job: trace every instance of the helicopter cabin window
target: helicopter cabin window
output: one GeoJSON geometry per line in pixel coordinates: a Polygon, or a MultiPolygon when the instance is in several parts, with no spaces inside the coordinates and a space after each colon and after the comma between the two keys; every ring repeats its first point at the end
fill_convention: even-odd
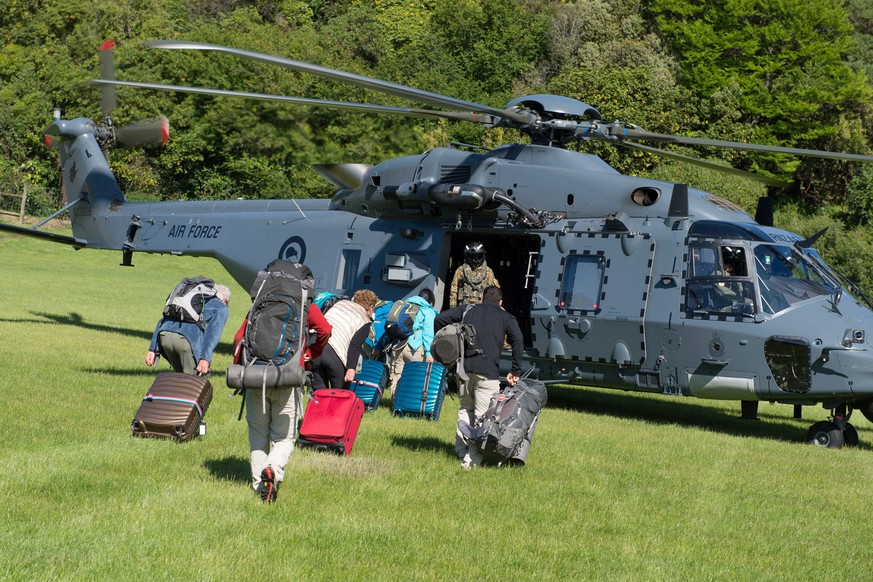
{"type": "Polygon", "coordinates": [[[749,268],[746,247],[738,245],[709,245],[691,247],[690,252],[689,278],[686,285],[686,311],[695,314],[707,314],[732,315],[741,317],[755,315],[755,294],[753,281],[749,276],[749,268]]]}
{"type": "Polygon", "coordinates": [[[775,314],[800,302],[823,295],[829,295],[836,292],[837,288],[823,277],[813,265],[809,259],[804,257],[790,246],[761,244],[755,247],[754,253],[758,284],[761,298],[762,310],[768,314],[775,314]]]}
{"type": "Polygon", "coordinates": [[[601,288],[605,270],[604,262],[601,256],[581,255],[572,255],[567,258],[563,274],[560,296],[560,307],[567,310],[596,311],[600,303],[601,288]]]}

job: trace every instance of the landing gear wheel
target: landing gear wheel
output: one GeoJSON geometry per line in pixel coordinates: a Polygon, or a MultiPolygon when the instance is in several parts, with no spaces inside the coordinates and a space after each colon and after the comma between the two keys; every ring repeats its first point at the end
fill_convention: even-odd
{"type": "Polygon", "coordinates": [[[858,432],[854,426],[848,423],[847,422],[843,431],[843,437],[845,446],[854,447],[858,446],[859,442],[858,432]]]}
{"type": "Polygon", "coordinates": [[[807,433],[806,442],[816,446],[828,448],[841,448],[844,444],[844,434],[835,423],[828,421],[821,421],[812,425],[807,433]]]}

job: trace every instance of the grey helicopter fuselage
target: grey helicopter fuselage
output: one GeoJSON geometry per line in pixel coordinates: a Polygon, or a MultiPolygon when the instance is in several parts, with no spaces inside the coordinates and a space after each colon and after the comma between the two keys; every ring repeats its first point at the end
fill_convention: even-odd
{"type": "Polygon", "coordinates": [[[382,299],[401,299],[427,287],[434,289],[439,307],[447,307],[449,284],[468,241],[483,241],[489,262],[504,290],[504,307],[518,318],[525,335],[526,358],[542,380],[707,398],[823,405],[828,408],[862,403],[873,395],[873,357],[865,330],[873,327],[873,314],[840,286],[836,277],[812,249],[798,245],[802,237],[757,223],[737,206],[707,192],[620,174],[596,156],[540,145],[506,145],[486,152],[444,147],[370,166],[340,167],[334,181],[344,187],[330,200],[261,200],[130,202],[123,197],[96,140],[92,121],[56,121],[48,132],[59,149],[70,200],[74,246],[144,252],[216,257],[238,283],[247,289],[259,269],[276,257],[306,263],[315,273],[319,289],[348,293],[369,287],[382,299]],[[769,273],[779,262],[790,272],[769,273]],[[777,301],[770,294],[778,288],[784,299],[777,301]]]}

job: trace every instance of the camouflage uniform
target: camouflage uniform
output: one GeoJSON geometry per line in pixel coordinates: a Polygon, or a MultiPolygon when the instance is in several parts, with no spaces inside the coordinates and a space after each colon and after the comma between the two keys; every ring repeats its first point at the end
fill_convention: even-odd
{"type": "Polygon", "coordinates": [[[477,304],[481,302],[483,290],[490,285],[500,286],[491,269],[484,260],[478,268],[474,268],[465,262],[455,271],[450,291],[450,307],[454,307],[460,304],[477,304]]]}

